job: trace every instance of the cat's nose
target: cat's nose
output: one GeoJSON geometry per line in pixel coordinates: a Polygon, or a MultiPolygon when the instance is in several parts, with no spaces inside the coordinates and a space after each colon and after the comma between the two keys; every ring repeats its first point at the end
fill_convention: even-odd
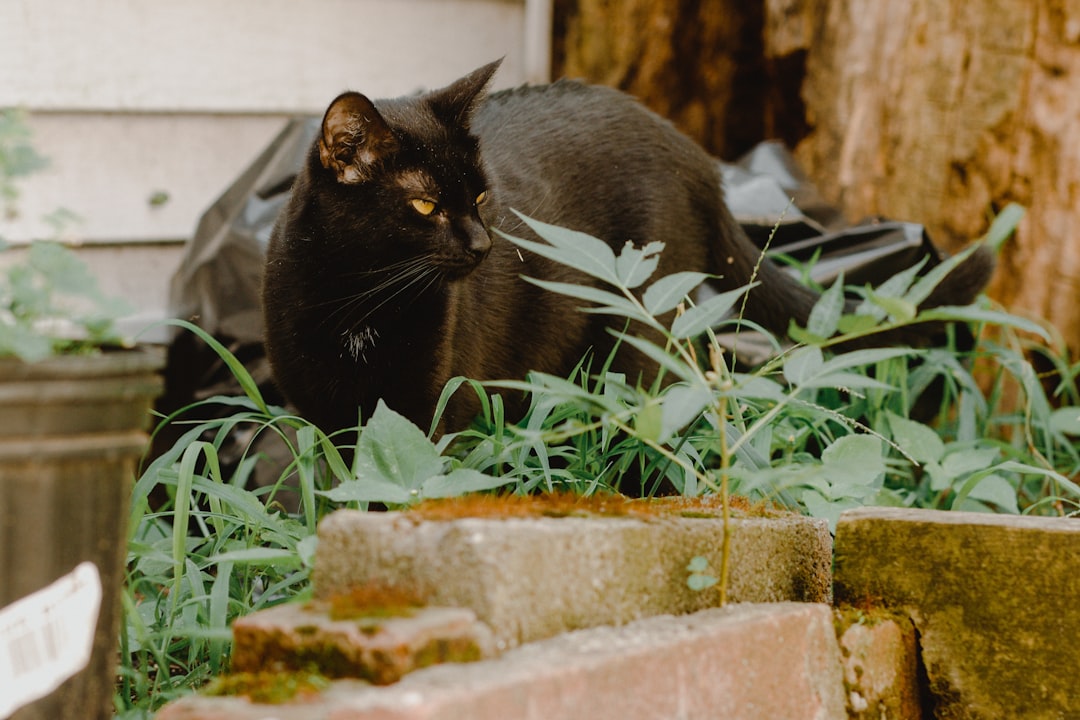
{"type": "Polygon", "coordinates": [[[483,260],[491,249],[492,243],[491,238],[486,229],[479,223],[470,223],[467,229],[466,241],[464,249],[469,256],[477,262],[483,260]]]}

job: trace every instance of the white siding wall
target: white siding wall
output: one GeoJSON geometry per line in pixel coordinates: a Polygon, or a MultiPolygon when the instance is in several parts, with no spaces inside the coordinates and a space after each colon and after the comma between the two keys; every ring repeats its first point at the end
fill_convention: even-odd
{"type": "Polygon", "coordinates": [[[0,237],[19,242],[50,234],[40,217],[62,206],[83,218],[71,231],[72,238],[94,249],[94,265],[102,269],[104,282],[133,295],[147,318],[164,315],[166,284],[180,255],[179,243],[190,235],[200,214],[277,132],[289,115],[319,113],[338,92],[351,87],[376,97],[399,95],[443,84],[495,58],[506,57],[495,82],[501,87],[546,79],[550,0],[0,0],[0,107],[15,106],[28,110],[36,148],[50,159],[50,167],[23,182],[19,218],[0,220],[0,237]],[[141,270],[134,263],[146,264],[137,288],[119,276],[141,270]],[[155,255],[134,248],[135,243],[153,246],[155,255]],[[150,204],[154,194],[168,198],[163,204],[150,204]]]}

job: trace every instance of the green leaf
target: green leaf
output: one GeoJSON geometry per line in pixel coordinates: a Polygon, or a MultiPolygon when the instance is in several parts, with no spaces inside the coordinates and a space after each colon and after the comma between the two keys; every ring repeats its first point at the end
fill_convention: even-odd
{"type": "Polygon", "coordinates": [[[663,426],[662,420],[663,412],[662,406],[656,402],[648,402],[636,414],[634,418],[634,428],[637,435],[647,441],[659,442],[662,438],[663,426]]]}
{"type": "Polygon", "coordinates": [[[819,298],[812,309],[808,318],[806,330],[816,337],[827,338],[831,337],[836,331],[845,307],[845,302],[843,286],[843,274],[842,270],[838,278],[819,298]]]}
{"type": "Polygon", "coordinates": [[[828,338],[816,335],[799,326],[795,320],[791,318],[787,334],[792,341],[800,345],[817,346],[824,344],[828,338]]]}
{"type": "Polygon", "coordinates": [[[832,443],[822,454],[822,462],[824,470],[834,486],[834,498],[838,490],[842,494],[852,494],[855,488],[871,486],[884,473],[886,468],[882,452],[882,443],[876,436],[860,434],[843,436],[832,443]]]}
{"type": "Polygon", "coordinates": [[[690,308],[684,313],[675,319],[671,328],[672,335],[678,339],[686,339],[698,336],[724,319],[743,295],[758,284],[758,282],[713,296],[701,304],[690,308]]]}
{"type": "Polygon", "coordinates": [[[600,289],[589,286],[569,283],[541,280],[529,277],[524,277],[528,282],[549,291],[597,304],[599,308],[592,307],[584,309],[591,311],[602,311],[619,316],[638,320],[654,326],[658,325],[650,317],[642,313],[638,307],[626,297],[600,289]]]}
{"type": "Polygon", "coordinates": [[[1015,461],[1006,461],[994,467],[995,471],[1014,472],[1023,475],[1034,475],[1049,478],[1056,482],[1075,496],[1080,498],[1080,485],[1078,485],[1068,478],[1056,471],[1015,461]]]}
{"type": "Polygon", "coordinates": [[[441,475],[433,477],[424,482],[421,489],[421,497],[426,498],[438,498],[457,497],[468,493],[485,491],[505,486],[516,481],[511,477],[494,477],[472,469],[464,468],[459,468],[446,475],[441,475]]]}
{"type": "Polygon", "coordinates": [[[927,273],[918,279],[904,297],[912,306],[916,307],[926,300],[941,281],[955,268],[963,262],[973,253],[977,250],[979,244],[975,243],[930,269],[927,273]]]}
{"type": "Polygon", "coordinates": [[[215,351],[228,368],[230,372],[248,398],[255,402],[259,410],[265,414],[270,414],[269,408],[262,396],[257,384],[242,363],[223,345],[215,338],[199,326],[187,321],[176,319],[170,319],[162,323],[186,329],[196,335],[215,351]]]}
{"type": "Polygon", "coordinates": [[[713,400],[713,395],[709,388],[699,385],[676,385],[670,387],[662,397],[662,411],[659,438],[659,442],[665,442],[674,434],[680,431],[699,416],[702,412],[713,400]]]}
{"type": "MultiPolygon", "coordinates": [[[[872,314],[864,314],[861,305],[858,314],[842,316],[838,323],[838,331],[843,334],[858,334],[867,332],[877,326],[879,320],[884,318],[885,313],[883,311],[876,317],[872,314]]],[[[867,307],[873,307],[868,304],[867,307]]]]}
{"type": "Polygon", "coordinates": [[[1050,427],[1056,432],[1067,435],[1080,436],[1080,407],[1064,407],[1053,411],[1050,417],[1050,427]]]}
{"type": "Polygon", "coordinates": [[[835,534],[838,520],[843,511],[859,506],[858,502],[849,499],[831,500],[825,497],[819,492],[811,488],[801,493],[799,499],[812,517],[824,519],[828,522],[830,532],[835,534]]]}
{"type": "Polygon", "coordinates": [[[314,566],[315,556],[317,550],[318,540],[317,534],[312,534],[297,541],[296,550],[297,554],[304,566],[310,568],[314,566]]]}
{"type": "Polygon", "coordinates": [[[941,465],[935,461],[928,461],[923,463],[922,467],[930,479],[930,489],[934,492],[940,492],[952,488],[957,478],[945,472],[941,465]]]}
{"type": "Polygon", "coordinates": [[[935,320],[959,322],[984,323],[1007,327],[1012,327],[1035,334],[1048,341],[1050,337],[1046,330],[1036,323],[1021,317],[998,311],[984,309],[976,306],[942,306],[923,311],[919,316],[920,320],[935,320]]]}
{"type": "Polygon", "coordinates": [[[996,474],[989,474],[984,476],[973,478],[959,491],[952,505],[953,510],[961,507],[966,499],[973,499],[991,503],[1004,512],[1015,514],[1019,513],[1016,490],[1008,480],[996,474]]]}
{"type": "Polygon", "coordinates": [[[782,385],[766,377],[737,373],[733,375],[734,385],[730,390],[724,390],[719,393],[732,398],[766,400],[778,403],[786,402],[789,398],[782,385]]]}
{"type": "Polygon", "coordinates": [[[987,448],[972,448],[952,451],[947,453],[941,463],[942,470],[953,478],[959,478],[970,473],[986,469],[993,465],[999,455],[998,449],[993,447],[987,448]]]}
{"type": "Polygon", "coordinates": [[[710,575],[698,573],[692,573],[687,580],[687,584],[690,590],[697,592],[705,590],[717,584],[719,580],[715,577],[710,575]]]}
{"type": "Polygon", "coordinates": [[[707,558],[701,555],[692,557],[691,559],[686,567],[686,570],[691,573],[704,573],[709,571],[709,563],[707,558]]]}
{"type": "Polygon", "coordinates": [[[680,379],[688,382],[692,382],[697,379],[695,370],[679,358],[645,338],[623,333],[614,333],[622,342],[635,348],[657,363],[661,367],[670,372],[680,379]]]}
{"type": "Polygon", "coordinates": [[[862,374],[845,372],[820,373],[820,368],[818,374],[798,384],[799,389],[832,388],[846,390],[854,390],[871,389],[885,391],[896,391],[896,387],[862,374]]]}
{"type": "Polygon", "coordinates": [[[903,449],[906,454],[919,463],[939,462],[945,454],[945,446],[939,435],[935,431],[923,424],[913,421],[890,412],[887,416],[892,433],[892,440],[903,449]]]}
{"type": "Polygon", "coordinates": [[[648,286],[642,297],[643,303],[648,312],[654,316],[659,316],[674,309],[697,287],[709,276],[703,273],[686,271],[664,276],[648,286]]]}
{"type": "Polygon", "coordinates": [[[613,413],[621,409],[616,399],[604,394],[593,393],[588,389],[563,378],[545,373],[534,372],[529,374],[526,381],[505,380],[484,382],[483,386],[519,390],[541,396],[547,400],[568,403],[574,403],[591,408],[599,408],[613,413]]]}
{"type": "Polygon", "coordinates": [[[655,271],[659,262],[660,254],[664,247],[663,242],[650,242],[642,248],[636,247],[628,240],[616,261],[616,273],[623,286],[629,289],[637,288],[647,280],[655,271]]]}
{"type": "Polygon", "coordinates": [[[13,355],[25,362],[32,363],[50,356],[53,351],[53,343],[51,339],[36,332],[30,328],[15,324],[0,323],[0,356],[13,355]]]}
{"type": "Polygon", "coordinates": [[[548,291],[587,301],[588,302],[631,310],[636,310],[626,297],[604,290],[590,286],[571,283],[542,280],[525,276],[525,280],[548,291]]]}
{"type": "Polygon", "coordinates": [[[357,448],[356,468],[358,481],[387,481],[408,490],[418,490],[423,482],[436,475],[441,474],[444,462],[434,445],[416,425],[387,406],[380,399],[374,412],[361,433],[357,448]]]}
{"type": "Polygon", "coordinates": [[[907,293],[918,274],[926,264],[930,257],[924,256],[919,262],[895,274],[879,285],[874,286],[874,293],[881,297],[898,298],[902,297],[907,293]]]}
{"type": "Polygon", "coordinates": [[[873,348],[871,349],[857,350],[841,354],[829,359],[820,367],[820,372],[830,373],[840,370],[866,366],[901,357],[919,354],[923,351],[911,348],[873,348]]]}
{"type": "Polygon", "coordinates": [[[911,321],[917,315],[917,306],[905,299],[882,296],[877,294],[871,290],[868,294],[868,301],[874,305],[881,308],[891,318],[896,321],[903,322],[911,321]]]}
{"type": "Polygon", "coordinates": [[[418,500],[418,495],[396,483],[385,479],[369,479],[345,481],[328,491],[314,491],[335,502],[344,503],[354,502],[359,503],[368,503],[375,502],[396,505],[405,505],[418,500]]]}
{"type": "Polygon", "coordinates": [[[1016,203],[1010,203],[998,213],[982,241],[997,253],[1008,238],[1013,235],[1024,216],[1026,211],[1024,207],[1016,203]]]}
{"type": "Polygon", "coordinates": [[[618,286],[620,282],[616,269],[616,258],[611,248],[603,241],[584,233],[535,220],[515,211],[518,216],[539,236],[550,245],[511,236],[500,231],[499,234],[511,242],[525,249],[568,266],[573,267],[610,284],[618,286]]]}
{"type": "Polygon", "coordinates": [[[810,380],[821,371],[824,361],[823,354],[820,348],[816,346],[807,346],[796,349],[785,358],[783,366],[784,375],[792,385],[799,386],[810,380]]]}

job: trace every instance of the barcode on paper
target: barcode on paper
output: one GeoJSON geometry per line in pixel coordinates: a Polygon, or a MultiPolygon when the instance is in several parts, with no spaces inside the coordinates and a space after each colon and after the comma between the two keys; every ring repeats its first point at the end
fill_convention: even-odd
{"type": "Polygon", "coordinates": [[[85,667],[89,661],[101,602],[101,585],[98,570],[93,563],[85,562],[49,586],[19,600],[0,610],[0,718],[7,718],[19,708],[48,694],[67,679],[85,667]]]}

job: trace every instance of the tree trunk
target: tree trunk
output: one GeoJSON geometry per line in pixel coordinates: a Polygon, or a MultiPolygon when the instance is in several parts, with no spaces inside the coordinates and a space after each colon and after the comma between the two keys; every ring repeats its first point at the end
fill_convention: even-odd
{"type": "Polygon", "coordinates": [[[718,156],[733,157],[748,149],[761,138],[761,118],[766,88],[761,82],[763,4],[733,0],[555,0],[553,76],[576,77],[622,89],[634,95],[718,156]]]}
{"type": "Polygon", "coordinates": [[[617,0],[556,0],[555,75],[577,76],[619,87],[636,95],[720,157],[733,158],[764,137],[780,138],[790,146],[825,196],[842,207],[850,220],[876,214],[924,223],[940,245],[954,250],[983,234],[993,213],[1012,200],[1027,206],[1028,213],[1016,238],[1006,246],[990,294],[1011,310],[1049,319],[1075,352],[1080,350],[1080,245],[1069,232],[1080,223],[1080,7],[1073,0],[617,0]]]}
{"type": "Polygon", "coordinates": [[[1071,0],[767,0],[765,55],[775,60],[806,52],[806,71],[802,91],[809,133],[797,146],[797,156],[825,194],[854,218],[875,213],[925,223],[938,243],[954,249],[984,233],[991,215],[1012,200],[1030,210],[1016,238],[1005,248],[991,294],[1013,311],[1044,317],[1057,327],[1074,351],[1080,349],[1080,245],[1071,234],[1080,224],[1080,8],[1071,0]]]}

